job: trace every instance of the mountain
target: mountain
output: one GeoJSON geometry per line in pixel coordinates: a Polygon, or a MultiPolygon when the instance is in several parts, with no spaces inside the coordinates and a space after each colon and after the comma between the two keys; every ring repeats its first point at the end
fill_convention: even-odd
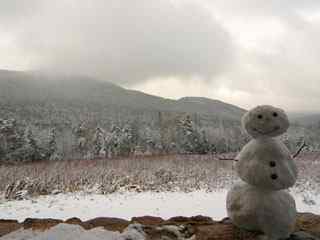
{"type": "MultiPolygon", "coordinates": [[[[204,153],[209,151],[224,152],[236,152],[247,142],[248,138],[241,128],[240,119],[246,110],[218,100],[200,97],[184,97],[178,100],[168,99],[121,87],[106,81],[102,81],[86,76],[62,75],[34,72],[24,72],[0,70],[0,127],[3,131],[1,138],[7,137],[6,143],[0,141],[0,161],[1,152],[13,159],[22,156],[34,156],[21,151],[29,150],[19,140],[34,135],[41,149],[49,149],[48,144],[54,142],[59,156],[66,159],[89,158],[93,154],[97,154],[95,144],[101,144],[109,149],[106,154],[128,154],[137,148],[157,154],[170,153],[184,153],[189,152],[204,153]],[[48,138],[53,138],[57,141],[49,141],[48,138]]],[[[309,143],[309,149],[320,149],[320,124],[311,127],[300,124],[293,124],[284,138],[289,148],[294,151],[301,142],[304,138],[309,143]]],[[[310,118],[314,122],[317,116],[310,118]]],[[[29,143],[28,139],[23,142],[29,143]]]]}
{"type": "Polygon", "coordinates": [[[236,106],[217,100],[201,97],[183,97],[177,101],[178,106],[179,104],[179,109],[183,110],[185,112],[196,112],[206,114],[219,114],[217,115],[222,116],[225,118],[239,120],[241,117],[245,112],[245,110],[236,106]]]}
{"type": "Polygon", "coordinates": [[[320,126],[320,113],[303,113],[299,112],[301,113],[290,113],[289,116],[290,120],[291,118],[291,122],[306,126],[313,126],[315,125],[320,126]]]}
{"type": "Polygon", "coordinates": [[[213,115],[222,119],[236,120],[240,119],[245,110],[233,105],[216,100],[198,97],[185,97],[178,100],[168,99],[143,93],[143,92],[126,89],[111,83],[105,81],[101,81],[83,76],[46,74],[33,72],[24,72],[0,70],[0,98],[1,102],[6,103],[56,103],[62,102],[66,103],[87,104],[92,104],[103,107],[108,106],[114,106],[125,107],[131,109],[135,109],[170,112],[177,112],[196,113],[209,115],[213,115]]]}

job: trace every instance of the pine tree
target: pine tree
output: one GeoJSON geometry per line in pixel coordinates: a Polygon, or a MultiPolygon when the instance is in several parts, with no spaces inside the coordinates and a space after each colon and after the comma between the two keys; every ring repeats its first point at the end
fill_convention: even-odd
{"type": "Polygon", "coordinates": [[[104,148],[105,143],[105,139],[104,134],[105,136],[103,129],[102,129],[99,127],[97,127],[94,134],[93,141],[93,154],[95,158],[99,157],[101,152],[104,148]]]}
{"type": "Polygon", "coordinates": [[[85,156],[86,158],[88,150],[87,135],[87,131],[88,131],[84,124],[85,123],[81,123],[74,129],[74,133],[76,137],[76,146],[75,146],[77,151],[80,155],[80,157],[84,158],[85,156]]]}
{"type": "Polygon", "coordinates": [[[46,158],[50,160],[60,160],[61,158],[58,152],[58,149],[56,136],[56,132],[55,128],[53,128],[49,131],[48,140],[48,149],[46,154],[46,158]]]}
{"type": "Polygon", "coordinates": [[[19,152],[24,152],[24,156],[20,156],[26,161],[33,161],[42,160],[39,146],[38,145],[36,140],[30,127],[27,127],[25,131],[24,138],[24,144],[22,148],[23,149],[19,149],[19,152]]]}
{"type": "Polygon", "coordinates": [[[17,121],[14,119],[0,119],[0,136],[2,140],[1,143],[1,159],[3,160],[12,162],[13,161],[19,161],[21,160],[19,159],[24,157],[19,155],[19,149],[23,148],[24,142],[24,136],[23,131],[20,130],[18,126],[17,121]]]}
{"type": "Polygon", "coordinates": [[[179,144],[179,148],[182,153],[196,153],[196,148],[198,147],[199,141],[199,137],[195,130],[193,126],[193,123],[190,116],[188,114],[185,118],[180,121],[179,126],[179,132],[178,136],[179,144]]]}
{"type": "Polygon", "coordinates": [[[129,156],[133,151],[133,139],[132,130],[130,126],[131,125],[126,124],[122,129],[121,131],[120,146],[120,154],[123,156],[129,156]]]}
{"type": "Polygon", "coordinates": [[[120,152],[121,133],[121,128],[116,125],[112,125],[111,130],[107,135],[106,133],[105,142],[105,148],[107,156],[108,157],[112,158],[113,157],[119,156],[120,152]]]}
{"type": "MultiPolygon", "coordinates": [[[[155,138],[154,133],[149,126],[146,126],[143,132],[143,146],[146,151],[147,154],[150,155],[151,155],[154,150],[156,144],[155,142],[155,138]]],[[[159,136],[159,140],[160,142],[160,138],[159,136]]]]}
{"type": "Polygon", "coordinates": [[[2,119],[0,122],[0,132],[2,136],[3,136],[5,140],[4,147],[5,148],[7,153],[9,153],[19,148],[23,145],[23,134],[20,133],[18,128],[17,123],[15,119],[2,119]]]}

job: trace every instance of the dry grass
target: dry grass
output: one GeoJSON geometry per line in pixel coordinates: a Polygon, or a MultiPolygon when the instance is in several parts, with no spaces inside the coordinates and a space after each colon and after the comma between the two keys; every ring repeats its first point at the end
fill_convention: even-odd
{"type": "MultiPolygon", "coordinates": [[[[24,187],[31,195],[44,194],[49,194],[55,191],[70,192],[82,190],[87,191],[93,191],[105,194],[123,190],[146,191],[193,191],[199,189],[203,189],[210,191],[218,188],[229,187],[237,178],[232,161],[219,161],[217,156],[207,155],[174,155],[169,156],[140,157],[115,159],[81,160],[30,163],[25,165],[8,166],[4,165],[0,166],[0,192],[4,192],[8,185],[22,181],[27,181],[24,187]]],[[[313,153],[311,154],[305,154],[296,159],[300,172],[299,179],[297,185],[302,190],[307,187],[319,191],[320,175],[320,161],[319,159],[320,153],[313,153]]]]}

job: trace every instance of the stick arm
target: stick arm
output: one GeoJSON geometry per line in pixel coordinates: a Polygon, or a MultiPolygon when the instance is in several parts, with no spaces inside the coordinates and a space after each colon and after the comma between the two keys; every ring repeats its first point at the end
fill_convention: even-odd
{"type": "Polygon", "coordinates": [[[307,145],[305,141],[305,139],[302,144],[297,151],[292,157],[294,159],[299,156],[299,155],[306,146],[307,148],[307,145]]]}

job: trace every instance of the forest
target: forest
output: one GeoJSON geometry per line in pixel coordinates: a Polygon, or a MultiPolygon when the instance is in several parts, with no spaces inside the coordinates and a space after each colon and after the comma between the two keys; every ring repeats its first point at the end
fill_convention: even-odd
{"type": "MultiPolygon", "coordinates": [[[[215,154],[237,152],[250,139],[242,129],[240,121],[228,119],[206,114],[180,112],[167,112],[133,109],[115,106],[101,109],[96,106],[61,104],[30,104],[22,106],[18,104],[6,105],[2,109],[0,123],[0,155],[1,163],[15,163],[33,161],[48,161],[57,160],[111,158],[145,155],[188,154],[215,154]]],[[[287,133],[281,138],[293,153],[305,140],[308,146],[308,151],[319,151],[320,124],[314,124],[306,126],[294,122],[287,133]]]]}

